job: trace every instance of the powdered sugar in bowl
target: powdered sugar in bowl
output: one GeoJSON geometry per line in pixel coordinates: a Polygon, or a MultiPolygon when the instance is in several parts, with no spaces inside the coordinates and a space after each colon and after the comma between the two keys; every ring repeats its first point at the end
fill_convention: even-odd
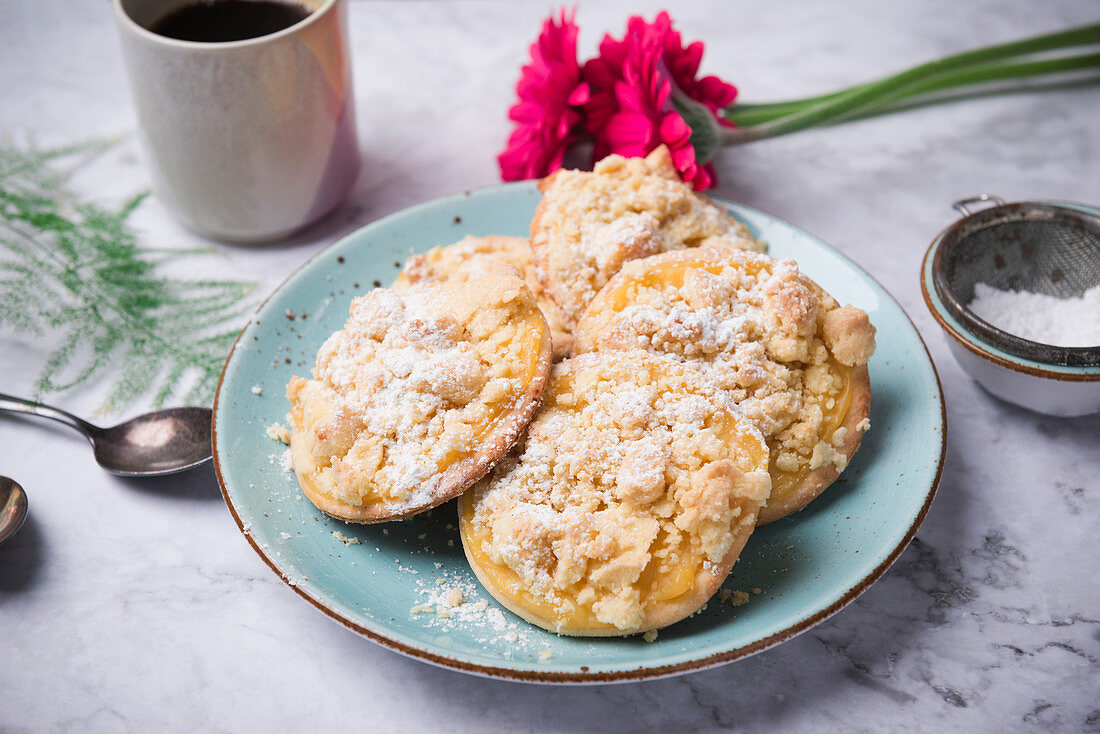
{"type": "Polygon", "coordinates": [[[1009,202],[984,194],[953,205],[965,216],[941,232],[928,248],[922,268],[921,288],[928,308],[948,337],[947,343],[959,364],[988,391],[1004,400],[1043,413],[1070,416],[1100,412],[1100,208],[1065,202],[1009,202]],[[973,213],[970,208],[980,202],[992,202],[996,205],[973,213]]]}

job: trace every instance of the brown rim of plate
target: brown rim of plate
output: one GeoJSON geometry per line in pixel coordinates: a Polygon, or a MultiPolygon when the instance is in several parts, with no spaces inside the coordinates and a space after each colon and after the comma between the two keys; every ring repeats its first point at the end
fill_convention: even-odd
{"type": "Polygon", "coordinates": [[[1019,364],[988,351],[982,347],[976,336],[962,333],[947,321],[935,306],[924,277],[929,258],[933,256],[949,226],[936,236],[926,252],[922,262],[920,277],[921,292],[927,309],[944,332],[972,353],[992,363],[1013,371],[1038,377],[1066,382],[1100,382],[1100,373],[1067,373],[1019,364]]]}
{"type": "MultiPolygon", "coordinates": [[[[799,635],[835,614],[853,601],[886,572],[912,540],[931,506],[941,478],[946,454],[947,432],[946,410],[941,381],[926,344],[910,318],[899,305],[899,309],[910,324],[927,357],[939,393],[942,431],[940,451],[934,476],[923,504],[901,540],[882,562],[829,606],[770,636],[739,648],[680,663],[607,673],[563,673],[519,670],[474,664],[442,656],[400,643],[363,627],[344,617],[291,581],[248,533],[229,497],[218,456],[217,414],[226,369],[249,322],[235,340],[219,379],[212,410],[213,415],[211,427],[214,469],[222,496],[239,530],[253,549],[286,585],[322,613],[351,630],[386,648],[434,665],[470,674],[519,682],[577,684],[622,683],[653,679],[700,671],[754,655],[799,635]]],[[[329,245],[289,275],[257,308],[257,312],[300,270],[314,260],[327,254],[333,245],[329,245]]],[[[881,284],[862,267],[849,259],[850,264],[882,289],[881,284]]]]}

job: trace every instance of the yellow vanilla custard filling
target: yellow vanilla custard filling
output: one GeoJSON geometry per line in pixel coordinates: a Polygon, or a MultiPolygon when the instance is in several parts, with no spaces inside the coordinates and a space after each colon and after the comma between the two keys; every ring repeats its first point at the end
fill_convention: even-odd
{"type": "Polygon", "coordinates": [[[664,626],[696,610],[717,590],[756,522],[756,514],[770,492],[767,449],[759,434],[718,391],[695,371],[639,352],[614,355],[587,355],[556,366],[540,408],[517,450],[460,499],[460,532],[467,557],[482,583],[507,608],[540,626],[563,634],[584,635],[626,634],[664,626]]]}
{"type": "MultiPolygon", "coordinates": [[[[851,405],[852,391],[852,369],[834,362],[829,366],[839,377],[841,386],[837,392],[825,398],[824,403],[826,407],[822,410],[822,420],[818,433],[824,437],[828,437],[828,443],[835,453],[836,447],[833,443],[838,430],[847,417],[851,405]]],[[[809,461],[803,461],[803,456],[789,459],[784,465],[797,467],[792,469],[779,469],[779,455],[778,451],[771,457],[769,468],[772,478],[772,502],[779,502],[793,492],[817,466],[814,466],[814,455],[811,449],[809,461]]],[[[827,460],[839,465],[838,470],[845,468],[847,460],[834,453],[828,456],[827,460]]]]}

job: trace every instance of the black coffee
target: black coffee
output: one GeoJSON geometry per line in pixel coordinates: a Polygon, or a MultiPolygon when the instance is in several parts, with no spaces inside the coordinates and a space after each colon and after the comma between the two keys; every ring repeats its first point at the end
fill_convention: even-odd
{"type": "Polygon", "coordinates": [[[149,29],[154,33],[174,39],[197,42],[225,42],[242,40],[271,34],[289,27],[308,17],[311,10],[298,4],[276,0],[202,0],[173,10],[152,24],[149,29]]]}

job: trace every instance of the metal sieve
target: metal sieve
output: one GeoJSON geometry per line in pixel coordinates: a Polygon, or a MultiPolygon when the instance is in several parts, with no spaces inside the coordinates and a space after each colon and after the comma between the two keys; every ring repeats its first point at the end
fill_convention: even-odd
{"type": "Polygon", "coordinates": [[[1100,345],[1089,347],[1062,347],[1034,342],[1000,330],[972,313],[965,305],[973,299],[975,284],[982,282],[1001,290],[1025,290],[1063,298],[1079,296],[1100,282],[1100,218],[1096,212],[1043,202],[1007,203],[999,197],[984,194],[952,204],[964,216],[945,231],[932,263],[933,286],[948,311],[978,338],[1000,350],[1021,357],[1054,365],[1100,367],[1100,345]],[[980,202],[993,202],[995,206],[974,212],[969,208],[980,202]]]}

